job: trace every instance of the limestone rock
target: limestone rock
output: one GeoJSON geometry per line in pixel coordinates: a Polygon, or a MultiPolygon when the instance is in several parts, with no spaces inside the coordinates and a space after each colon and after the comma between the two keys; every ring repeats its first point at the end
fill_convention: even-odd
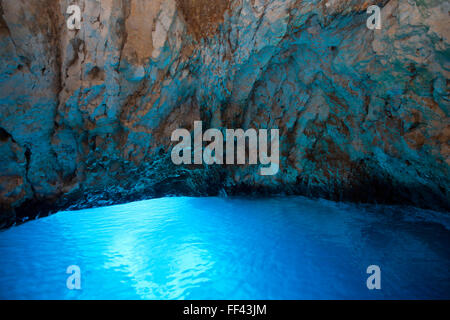
{"type": "Polygon", "coordinates": [[[36,213],[45,214],[52,210],[106,204],[162,195],[215,195],[224,189],[227,194],[250,193],[293,193],[343,200],[403,203],[446,210],[450,208],[449,194],[450,136],[449,113],[450,45],[449,2],[444,0],[166,0],[0,0],[0,222],[4,227],[36,213]],[[170,162],[171,132],[177,128],[191,128],[197,119],[211,128],[280,128],[280,172],[275,176],[259,176],[257,166],[175,166],[170,162]],[[73,32],[66,27],[67,6],[77,3],[82,11],[81,29],[73,32]],[[368,30],[366,8],[374,4],[382,7],[382,30],[368,30]]]}

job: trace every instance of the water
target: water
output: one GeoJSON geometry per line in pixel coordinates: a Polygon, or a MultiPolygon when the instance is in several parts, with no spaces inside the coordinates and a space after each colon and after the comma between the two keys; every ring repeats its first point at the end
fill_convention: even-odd
{"type": "Polygon", "coordinates": [[[450,298],[450,231],[448,214],[408,208],[367,206],[336,203],[322,200],[311,200],[301,197],[281,197],[268,199],[198,198],[164,198],[104,208],[91,209],[74,212],[63,212],[0,232],[0,298],[7,299],[331,299],[450,298]],[[68,290],[66,268],[71,265],[78,265],[81,270],[81,290],[68,290]],[[378,265],[381,269],[381,290],[367,290],[368,265],[378,265]]]}

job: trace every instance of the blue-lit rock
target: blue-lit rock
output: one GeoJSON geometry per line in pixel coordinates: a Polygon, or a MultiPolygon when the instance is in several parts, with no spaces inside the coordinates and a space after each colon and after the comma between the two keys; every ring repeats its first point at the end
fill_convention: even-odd
{"type": "Polygon", "coordinates": [[[39,210],[46,212],[53,207],[87,206],[169,194],[212,195],[223,189],[230,193],[293,193],[357,201],[405,202],[432,208],[449,209],[449,46],[448,1],[364,0],[297,1],[217,0],[213,6],[209,0],[120,0],[82,0],[83,21],[81,31],[67,31],[65,12],[71,1],[2,0],[0,7],[0,201],[3,226],[39,210]],[[256,166],[175,167],[170,160],[170,133],[177,128],[191,128],[195,119],[215,128],[279,128],[281,136],[280,172],[274,177],[261,177],[256,166]],[[383,28],[377,32],[366,28],[366,8],[373,3],[382,6],[383,28]]]}

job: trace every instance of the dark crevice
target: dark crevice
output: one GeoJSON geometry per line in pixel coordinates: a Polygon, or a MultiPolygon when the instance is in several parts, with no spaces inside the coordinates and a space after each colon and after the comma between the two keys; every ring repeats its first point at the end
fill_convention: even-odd
{"type": "Polygon", "coordinates": [[[0,127],[0,140],[1,142],[5,142],[9,139],[11,139],[13,141],[11,134],[10,134],[4,129],[0,127]]]}
{"type": "Polygon", "coordinates": [[[25,155],[26,161],[26,170],[28,174],[29,169],[31,154],[30,148],[26,147],[25,155]]]}
{"type": "Polygon", "coordinates": [[[25,155],[26,163],[26,172],[25,177],[31,189],[33,194],[33,198],[35,197],[36,193],[35,189],[32,183],[29,178],[29,173],[31,160],[31,156],[32,154],[30,149],[27,145],[26,148],[25,146],[26,150],[24,154],[25,155]]]}

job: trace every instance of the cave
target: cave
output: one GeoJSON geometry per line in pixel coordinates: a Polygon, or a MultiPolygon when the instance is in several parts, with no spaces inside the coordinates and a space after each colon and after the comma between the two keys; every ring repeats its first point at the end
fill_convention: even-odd
{"type": "MultiPolygon", "coordinates": [[[[449,219],[450,201],[449,94],[450,30],[448,1],[390,0],[63,0],[1,0],[0,5],[0,293],[0,298],[57,298],[216,299],[449,298],[449,219]],[[205,130],[279,131],[277,160],[269,158],[268,151],[258,154],[259,162],[174,161],[171,156],[179,141],[170,138],[180,128],[192,137],[200,120],[205,130]],[[90,283],[98,286],[103,274],[111,278],[105,292],[88,287],[78,292],[76,284],[46,292],[19,284],[25,279],[11,273],[39,254],[47,269],[89,270],[90,283]],[[355,280],[354,274],[364,275],[376,263],[390,275],[406,268],[398,283],[382,283],[382,288],[367,289],[364,281],[355,280]],[[227,269],[237,274],[226,283],[205,281],[211,274],[225,276],[227,269]],[[55,247],[68,253],[75,260],[60,258],[52,268],[43,260],[53,261],[55,247]],[[261,163],[277,165],[273,174],[260,174],[261,163]],[[285,271],[285,278],[267,271],[262,252],[268,253],[267,268],[285,271]],[[69,5],[79,8],[80,20],[66,12],[69,5]],[[411,280],[429,289],[415,292],[411,280]],[[301,261],[314,249],[309,266],[301,261]],[[323,284],[336,280],[336,292],[323,284]],[[412,250],[406,250],[402,240],[410,242],[412,250]],[[117,282],[127,284],[116,291],[117,282]],[[185,283],[184,273],[193,278],[185,283]],[[374,257],[372,262],[361,249],[374,257]],[[254,268],[258,271],[247,281],[254,268]],[[419,261],[413,267],[406,262],[419,261]]],[[[42,275],[52,284],[58,276],[42,275]]],[[[182,153],[196,155],[192,145],[182,153]]]]}

